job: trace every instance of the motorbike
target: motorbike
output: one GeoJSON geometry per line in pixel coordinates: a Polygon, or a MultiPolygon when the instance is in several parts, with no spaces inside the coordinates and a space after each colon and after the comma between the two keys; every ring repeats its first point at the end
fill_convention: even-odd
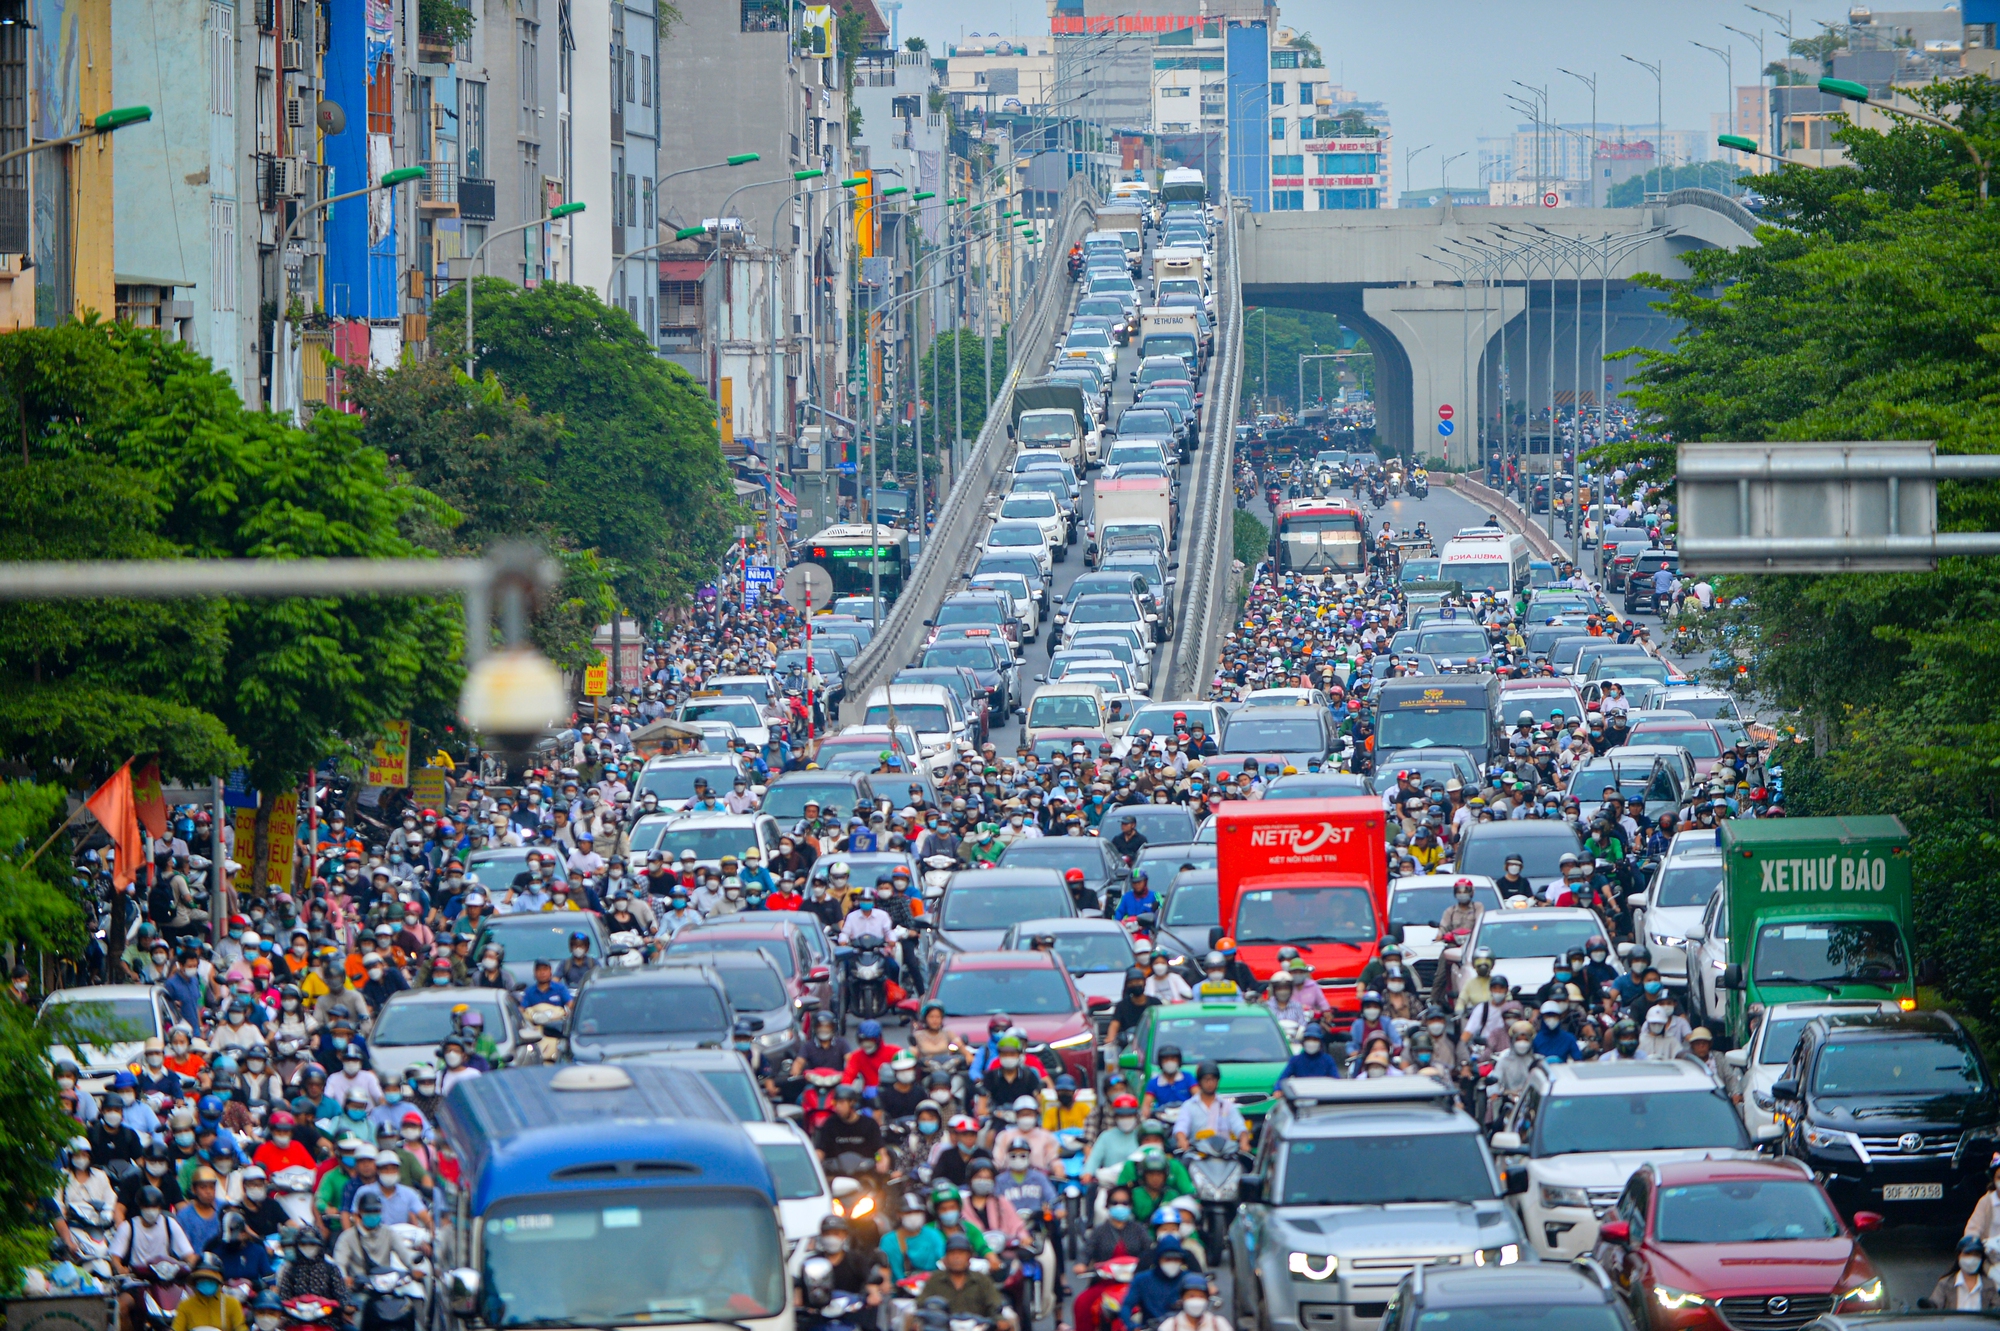
{"type": "Polygon", "coordinates": [[[339,1304],[332,1299],[317,1295],[298,1295],[283,1302],[285,1320],[281,1331],[316,1331],[320,1328],[336,1326],[338,1322],[339,1304]]]}
{"type": "Polygon", "coordinates": [[[970,1104],[972,1090],[966,1060],[962,1055],[947,1053],[924,1056],[921,1061],[921,1075],[927,1083],[931,1075],[941,1071],[949,1074],[952,1079],[952,1094],[955,1102],[960,1105],[970,1104]]]}
{"type": "Polygon", "coordinates": [[[113,1203],[86,1201],[69,1204],[67,1218],[71,1236],[71,1256],[77,1264],[87,1266],[108,1256],[110,1235],[116,1221],[113,1203]]]}
{"type": "Polygon", "coordinates": [[[888,1214],[888,1192],[885,1182],[877,1172],[873,1158],[854,1152],[844,1152],[825,1162],[838,1212],[846,1217],[857,1246],[871,1252],[878,1246],[883,1220],[888,1214]]]}
{"type": "Polygon", "coordinates": [[[1412,498],[1419,499],[1428,498],[1429,482],[1426,475],[1420,473],[1412,476],[1408,488],[1408,492],[1412,498]]]}
{"type": "Polygon", "coordinates": [[[883,941],[873,937],[862,937],[855,942],[853,955],[849,962],[848,1009],[857,1018],[863,1020],[882,1017],[887,1010],[887,968],[883,941]]]}
{"type": "Polygon", "coordinates": [[[1118,1257],[1099,1264],[1094,1269],[1094,1279],[1079,1303],[1078,1331],[1083,1331],[1083,1313],[1087,1312],[1097,1331],[1115,1331],[1120,1327],[1119,1310],[1138,1268],[1137,1258],[1118,1257]]]}
{"type": "Polygon", "coordinates": [[[1208,1252],[1224,1252],[1228,1228],[1238,1201],[1238,1182],[1243,1172],[1243,1164],[1233,1141],[1221,1135],[1212,1135],[1196,1140],[1186,1163],[1202,1208],[1201,1230],[1208,1252]]]}
{"type": "Polygon", "coordinates": [[[153,1331],[171,1331],[177,1310],[186,1292],[187,1266],[170,1258],[163,1258],[147,1264],[143,1274],[121,1281],[123,1288],[134,1295],[135,1310],[141,1324],[153,1331]]]}
{"type": "Polygon", "coordinates": [[[411,1271],[378,1266],[372,1268],[359,1291],[362,1299],[359,1320],[360,1331],[416,1331],[425,1296],[421,1280],[411,1271]]]}
{"type": "Polygon", "coordinates": [[[614,969],[636,969],[643,965],[644,959],[643,951],[644,941],[636,931],[627,930],[611,934],[609,940],[611,946],[607,953],[604,966],[614,969]]]}

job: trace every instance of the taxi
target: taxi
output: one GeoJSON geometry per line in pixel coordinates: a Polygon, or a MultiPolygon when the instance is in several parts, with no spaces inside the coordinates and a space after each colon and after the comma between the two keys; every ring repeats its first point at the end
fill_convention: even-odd
{"type": "Polygon", "coordinates": [[[1189,1001],[1146,1008],[1132,1046],[1121,1057],[1120,1064],[1140,1082],[1158,1073],[1157,1050],[1170,1045],[1180,1050],[1184,1070],[1193,1073],[1205,1060],[1217,1063],[1221,1074],[1219,1093],[1233,1101],[1247,1120],[1256,1121],[1275,1104],[1276,1085],[1295,1048],[1293,1037],[1266,1005],[1246,1000],[1233,982],[1204,981],[1189,1001]]]}

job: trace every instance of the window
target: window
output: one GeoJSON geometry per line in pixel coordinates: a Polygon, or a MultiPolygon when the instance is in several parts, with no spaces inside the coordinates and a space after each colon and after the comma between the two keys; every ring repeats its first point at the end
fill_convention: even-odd
{"type": "Polygon", "coordinates": [[[656,306],[655,298],[648,296],[645,301],[646,312],[644,329],[650,337],[655,329],[656,306]]]}
{"type": "Polygon", "coordinates": [[[277,151],[275,116],[276,108],[273,91],[273,81],[270,73],[259,71],[256,77],[256,102],[255,111],[257,152],[264,154],[273,154],[277,151]]]}
{"type": "MultiPolygon", "coordinates": [[[[525,142],[520,144],[521,195],[521,213],[524,218],[536,218],[541,216],[542,206],[540,198],[539,145],[525,142]]],[[[530,231],[523,234],[532,237],[536,232],[530,231]]]]}
{"type": "Polygon", "coordinates": [[[621,226],[625,225],[625,214],[623,208],[623,195],[620,185],[621,172],[615,165],[611,175],[611,191],[613,210],[613,226],[621,226]]]}
{"type": "Polygon", "coordinates": [[[1269,86],[1269,98],[1271,106],[1280,106],[1285,104],[1286,85],[1279,82],[1272,82],[1269,86]]]}
{"type": "Polygon", "coordinates": [[[219,313],[235,310],[236,284],[235,256],[236,244],[236,206],[233,200],[211,198],[211,232],[212,308],[219,313]]]}
{"type": "Polygon", "coordinates": [[[1270,122],[1271,138],[1275,140],[1281,140],[1286,137],[1287,129],[1287,121],[1281,117],[1273,117],[1270,122]]]}
{"type": "Polygon", "coordinates": [[[489,179],[486,158],[486,100],[487,84],[463,80],[460,84],[461,137],[465,177],[478,180],[489,179]]]}
{"type": "Polygon", "coordinates": [[[1301,82],[1298,87],[1298,94],[1297,101],[1302,106],[1311,106],[1314,101],[1314,84],[1310,82],[1301,82]]]}
{"type": "MultiPolygon", "coordinates": [[[[538,65],[539,24],[519,19],[517,35],[517,84],[519,89],[520,103],[517,131],[523,134],[538,134],[540,106],[538,86],[538,65]]],[[[539,214],[531,200],[523,215],[531,217],[539,214]]],[[[524,178],[524,189],[532,190],[524,178]]]]}
{"type": "Polygon", "coordinates": [[[234,50],[234,11],[231,5],[211,1],[208,10],[208,44],[210,71],[210,112],[217,115],[233,115],[235,63],[234,50]]]}
{"type": "Polygon", "coordinates": [[[1329,153],[1316,155],[1317,161],[1316,172],[1323,174],[1372,174],[1376,173],[1378,156],[1372,153],[1329,153]]]}
{"type": "Polygon", "coordinates": [[[1293,69],[1298,68],[1299,52],[1295,50],[1273,51],[1270,56],[1270,67],[1274,69],[1293,69]]]}
{"type": "Polygon", "coordinates": [[[1174,87],[1170,86],[1161,88],[1161,97],[1166,98],[1186,98],[1190,96],[1192,90],[1187,87],[1174,87]]]}
{"type": "Polygon", "coordinates": [[[655,224],[653,181],[651,177],[641,177],[641,196],[643,211],[643,225],[650,234],[655,224]]]}
{"type": "Polygon", "coordinates": [[[621,47],[620,51],[624,89],[624,100],[629,103],[637,100],[636,78],[637,70],[636,62],[630,49],[621,47]]]}
{"type": "Polygon", "coordinates": [[[1272,155],[1270,168],[1273,175],[1293,175],[1302,174],[1304,170],[1304,157],[1301,153],[1293,155],[1272,155]]]}
{"type": "Polygon", "coordinates": [[[652,86],[652,57],[641,54],[640,59],[639,86],[641,104],[647,106],[653,105],[652,86]]]}
{"type": "Polygon", "coordinates": [[[630,224],[636,226],[639,222],[637,179],[635,175],[628,173],[625,177],[624,216],[630,224]]]}
{"type": "Polygon", "coordinates": [[[1304,211],[1304,190],[1274,190],[1272,194],[1272,207],[1274,211],[1304,211]]]}

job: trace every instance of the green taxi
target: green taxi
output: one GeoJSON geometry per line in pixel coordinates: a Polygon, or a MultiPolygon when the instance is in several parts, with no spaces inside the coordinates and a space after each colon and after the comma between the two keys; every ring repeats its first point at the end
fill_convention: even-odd
{"type": "Polygon", "coordinates": [[[1232,1099],[1247,1120],[1258,1121],[1274,1101],[1276,1082],[1295,1050],[1283,1027],[1267,1005],[1246,1001],[1233,983],[1203,982],[1191,1001],[1146,1008],[1131,1048],[1121,1056],[1121,1064],[1141,1085],[1158,1071],[1156,1050],[1169,1044],[1180,1049],[1184,1069],[1193,1073],[1203,1061],[1215,1061],[1221,1072],[1219,1093],[1232,1099]]]}

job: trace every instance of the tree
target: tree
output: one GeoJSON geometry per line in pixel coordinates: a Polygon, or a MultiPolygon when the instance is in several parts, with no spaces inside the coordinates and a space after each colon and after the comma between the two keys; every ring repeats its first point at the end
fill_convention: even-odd
{"type": "MultiPolygon", "coordinates": [[[[1662,170],[1657,168],[1633,176],[1613,186],[1608,195],[1608,205],[1614,207],[1638,207],[1649,193],[1667,193],[1683,188],[1702,188],[1739,195],[1744,187],[1739,183],[1740,169],[1726,162],[1713,161],[1685,164],[1662,170]]],[[[1762,181],[1763,177],[1747,177],[1742,179],[1762,181]]]]}
{"type": "MultiPolygon", "coordinates": [[[[926,350],[919,363],[920,391],[929,399],[935,362],[938,388],[936,401],[930,405],[939,438],[952,439],[962,401],[964,437],[969,448],[983,427],[991,396],[984,376],[987,357],[986,340],[972,331],[960,329],[941,332],[926,350]],[[962,398],[957,397],[960,373],[963,377],[962,398]]],[[[992,339],[992,361],[996,385],[1004,376],[1006,349],[1004,334],[992,339]]],[[[932,426],[927,420],[927,434],[932,426]]]]}
{"type": "MultiPolygon", "coordinates": [[[[547,519],[580,549],[593,549],[609,571],[621,605],[646,620],[686,598],[723,557],[741,513],[721,454],[714,406],[687,372],[657,356],[631,318],[581,287],[551,283],[527,291],[499,279],[481,278],[474,287],[476,368],[494,374],[508,396],[559,422],[562,433],[545,462],[547,519]]],[[[451,301],[434,322],[432,336],[446,346],[462,343],[461,306],[451,301]]]]}
{"type": "MultiPolygon", "coordinates": [[[[1357,339],[1347,346],[1349,335],[1336,316],[1322,312],[1271,307],[1256,316],[1259,326],[1252,329],[1246,341],[1241,396],[1296,406],[1300,405],[1299,356],[1344,350],[1366,352],[1365,340],[1357,339]]],[[[1354,371],[1364,388],[1373,388],[1372,359],[1357,356],[1341,362],[1308,362],[1305,368],[1304,402],[1317,400],[1323,387],[1328,400],[1338,396],[1337,366],[1354,371]]]]}
{"type": "Polygon", "coordinates": [[[1232,536],[1233,558],[1251,568],[1268,553],[1270,530],[1262,520],[1246,509],[1236,509],[1234,513],[1232,536]]]}

